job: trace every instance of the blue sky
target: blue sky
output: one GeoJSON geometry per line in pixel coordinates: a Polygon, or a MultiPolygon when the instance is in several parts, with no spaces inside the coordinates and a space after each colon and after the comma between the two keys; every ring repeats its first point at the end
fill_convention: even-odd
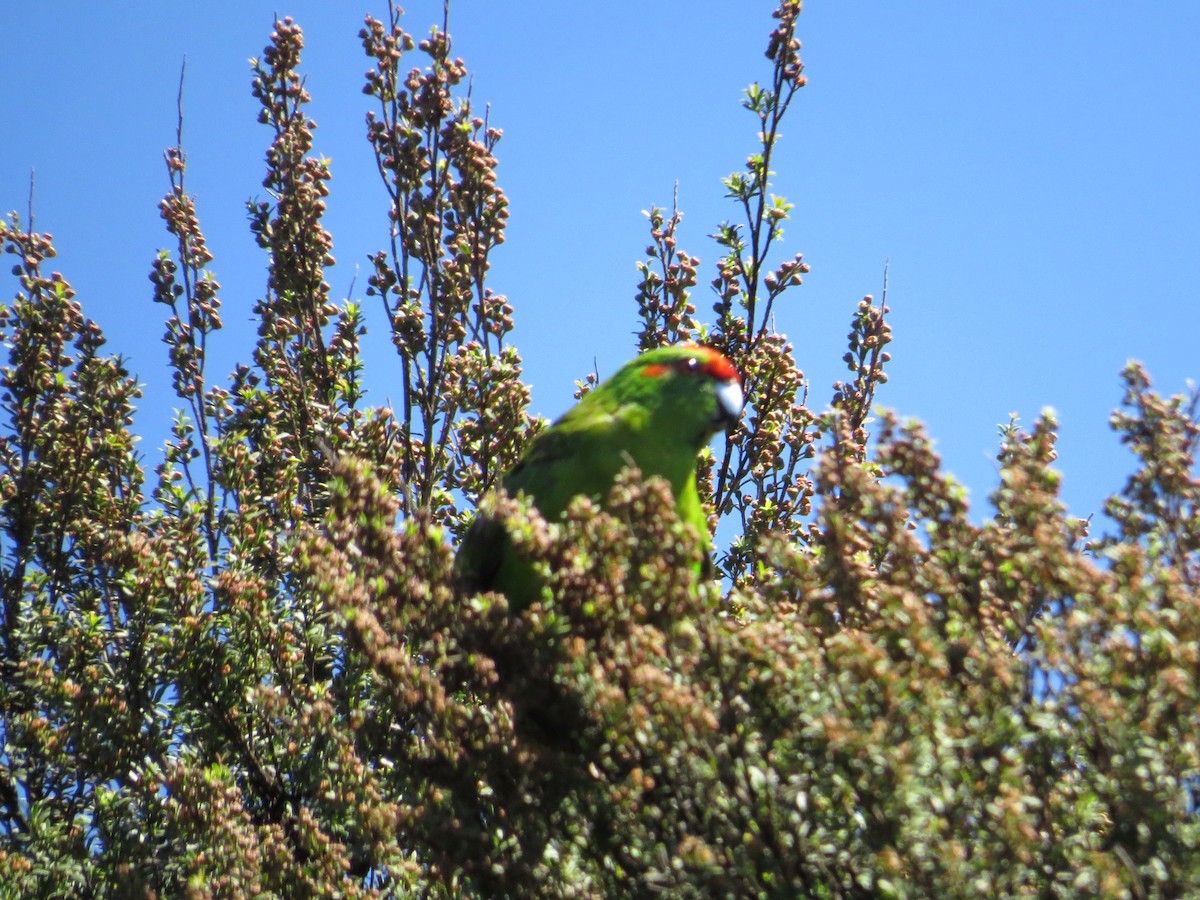
{"type": "MultiPolygon", "coordinates": [[[[1130,357],[1145,361],[1159,389],[1175,393],[1200,374],[1196,261],[1200,244],[1200,64],[1200,4],[1107,2],[899,3],[809,0],[799,28],[809,82],[790,112],[777,158],[776,190],[796,204],[781,253],[803,252],[813,270],[776,315],[812,384],[811,402],[823,408],[839,378],[849,317],[862,294],[879,295],[888,264],[894,363],[878,402],[926,423],[949,469],[970,488],[977,518],[994,486],[997,428],[1013,411],[1029,424],[1046,405],[1059,411],[1064,495],[1074,514],[1095,513],[1131,468],[1106,419],[1121,397],[1118,372],[1130,357]]],[[[173,408],[160,318],[146,275],[156,250],[168,244],[156,207],[168,184],[161,151],[173,142],[179,62],[187,55],[185,147],[202,223],[214,253],[226,325],[212,358],[214,376],[248,358],[254,332],[249,313],[265,284],[264,260],[248,232],[243,202],[260,194],[267,130],[256,123],[247,59],[262,53],[275,11],[302,24],[318,152],[334,160],[329,215],[338,265],[327,273],[336,295],[363,298],[366,256],[386,241],[386,203],[364,135],[363,56],[357,35],[364,13],[385,16],[385,8],[344,2],[70,3],[49,14],[41,3],[0,4],[0,210],[26,210],[30,170],[36,170],[36,224],[56,237],[59,269],[147,388],[137,423],[149,465],[156,464],[173,408]]],[[[754,121],[739,105],[741,89],[765,75],[771,0],[538,4],[455,0],[450,31],[474,78],[474,96],[506,134],[497,154],[512,213],[506,244],[495,253],[492,286],[512,300],[536,411],[553,418],[571,404],[573,381],[593,368],[609,374],[633,351],[635,261],[646,244],[643,208],[668,205],[676,181],[685,217],[681,245],[702,259],[702,285],[718,253],[706,235],[735,213],[719,183],[754,150],[754,121]]],[[[384,350],[367,357],[371,402],[387,403],[396,363],[384,350]]],[[[405,27],[419,36],[442,17],[440,1],[408,3],[405,27]]],[[[701,288],[696,306],[707,312],[711,297],[701,288]]]]}

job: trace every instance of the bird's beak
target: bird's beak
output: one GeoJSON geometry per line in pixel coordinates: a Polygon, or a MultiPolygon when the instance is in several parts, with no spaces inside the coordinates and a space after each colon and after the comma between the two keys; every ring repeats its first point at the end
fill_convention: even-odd
{"type": "Polygon", "coordinates": [[[718,411],[717,423],[722,429],[733,425],[740,419],[744,404],[744,397],[742,389],[739,383],[731,380],[718,384],[716,388],[718,411]]]}

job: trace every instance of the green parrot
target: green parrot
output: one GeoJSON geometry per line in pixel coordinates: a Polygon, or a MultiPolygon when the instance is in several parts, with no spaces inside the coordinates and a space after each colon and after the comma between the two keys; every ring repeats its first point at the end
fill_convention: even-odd
{"type": "MultiPolygon", "coordinates": [[[[501,479],[501,487],[511,496],[525,494],[548,522],[558,520],[575,496],[586,495],[603,505],[617,476],[627,466],[636,466],[644,477],[660,476],[669,483],[681,521],[692,524],[700,536],[708,537],[707,521],[696,486],[696,457],[716,433],[739,420],[744,403],[740,375],[728,359],[716,349],[689,343],[653,349],[630,361],[535,438],[511,470],[501,479]]],[[[538,595],[539,585],[529,566],[514,557],[501,522],[480,516],[465,535],[455,562],[460,584],[468,591],[494,590],[505,594],[513,608],[526,608],[538,595]]]]}

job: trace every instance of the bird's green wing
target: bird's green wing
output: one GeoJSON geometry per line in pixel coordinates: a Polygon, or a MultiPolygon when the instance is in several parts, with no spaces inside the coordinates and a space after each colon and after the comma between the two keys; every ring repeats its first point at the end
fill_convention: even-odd
{"type": "Polygon", "coordinates": [[[502,482],[509,496],[525,493],[547,520],[555,520],[562,514],[575,496],[582,494],[601,500],[606,497],[616,473],[629,461],[616,434],[621,426],[617,416],[593,409],[587,410],[577,407],[537,437],[502,482]]]}
{"type": "MultiPolygon", "coordinates": [[[[545,519],[553,521],[558,518],[578,493],[603,495],[611,484],[616,470],[612,468],[605,449],[604,432],[612,425],[595,416],[580,417],[567,415],[538,435],[500,483],[509,496],[526,495],[545,519]]],[[[455,567],[461,585],[472,592],[496,589],[500,569],[511,552],[506,530],[502,522],[486,514],[480,514],[465,533],[456,558],[455,567]]]]}
{"type": "Polygon", "coordinates": [[[469,593],[476,593],[493,589],[503,557],[507,538],[503,523],[490,516],[481,513],[474,520],[464,535],[454,561],[455,574],[461,588],[469,593]]]}

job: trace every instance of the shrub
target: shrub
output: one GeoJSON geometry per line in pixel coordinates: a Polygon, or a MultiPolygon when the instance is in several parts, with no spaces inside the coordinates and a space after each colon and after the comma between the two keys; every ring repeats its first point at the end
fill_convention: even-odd
{"type": "Polygon", "coordinates": [[[717,228],[713,320],[702,325],[693,298],[701,262],[676,245],[680,212],[654,208],[636,296],[640,347],[703,338],[741,367],[752,412],[699,467],[714,527],[733,537],[716,552],[717,578],[699,581],[664,486],[630,476],[616,483],[607,510],[581,499],[560,523],[487,493],[537,428],[510,333],[514,309],[486,285],[489,253],[503,241],[507,207],[494,170],[501,133],[474,109],[444,29],[419,42],[400,27],[399,10],[366,22],[368,133],[390,201],[391,229],[373,262],[367,295],[382,305],[404,374],[396,410],[363,406],[360,303],[333,301],[323,275],[332,241],[321,225],[331,173],[313,153],[298,25],[280,20],[253,76],[270,142],[266,201],[248,209],[269,273],[253,359],[220,383],[207,372],[205,348],[221,327],[219,293],[178,145],[167,152],[170,189],[160,208],[173,244],[150,267],[180,409],[161,465],[147,474],[133,448],[137,387],[59,273],[45,274],[53,241],[11,215],[0,237],[13,262],[14,300],[0,309],[7,362],[0,373],[3,584],[0,617],[0,885],[4,896],[643,896],[1189,895],[1200,889],[1197,817],[1200,643],[1197,395],[1161,397],[1137,365],[1125,370],[1126,398],[1112,425],[1138,458],[1138,469],[1106,507],[1115,530],[1095,540],[1059,503],[1053,418],[1004,429],[992,515],[977,525],[918,424],[869,418],[888,358],[887,305],[865,298],[852,313],[845,381],[822,413],[808,407],[808,386],[770,313],[808,270],[800,255],[776,261],[789,204],[769,192],[779,124],[804,81],[796,31],[800,0],[781,0],[768,43],[769,77],[744,94],[761,146],[724,184],[737,215],[717,228]],[[494,595],[464,595],[453,582],[452,548],[482,497],[551,573],[551,596],[518,615],[494,595]]]}

